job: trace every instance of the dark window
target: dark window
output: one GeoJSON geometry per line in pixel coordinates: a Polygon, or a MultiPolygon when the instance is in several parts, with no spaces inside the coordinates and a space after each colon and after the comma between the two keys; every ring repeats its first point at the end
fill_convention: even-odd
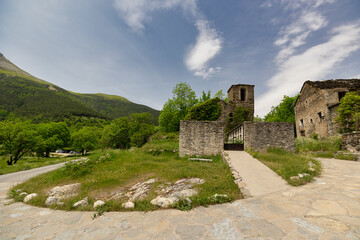
{"type": "Polygon", "coordinates": [[[246,95],[246,90],[245,89],[241,89],[240,92],[240,99],[241,101],[245,101],[246,95]]]}
{"type": "Polygon", "coordinates": [[[346,92],[338,92],[338,97],[339,101],[345,96],[346,92]]]}
{"type": "Polygon", "coordinates": [[[324,119],[324,117],[321,112],[318,112],[318,116],[320,120],[320,121],[324,119]]]}
{"type": "Polygon", "coordinates": [[[310,119],[310,123],[313,124],[313,119],[310,119]]]}
{"type": "Polygon", "coordinates": [[[301,128],[302,127],[304,127],[304,123],[302,118],[300,121],[301,128]]]}

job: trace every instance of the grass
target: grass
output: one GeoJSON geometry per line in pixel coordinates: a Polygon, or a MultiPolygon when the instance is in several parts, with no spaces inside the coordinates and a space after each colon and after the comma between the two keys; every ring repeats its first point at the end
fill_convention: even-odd
{"type": "Polygon", "coordinates": [[[296,186],[303,185],[313,180],[313,178],[319,175],[321,170],[321,166],[320,162],[312,158],[292,153],[279,149],[268,149],[267,152],[249,152],[252,156],[260,161],[271,169],[279,175],[291,185],[296,186]],[[290,178],[293,176],[298,176],[298,174],[305,174],[309,174],[302,178],[290,178]],[[313,167],[315,171],[311,171],[309,166],[309,162],[312,162],[315,166],[313,167]]]}
{"type": "Polygon", "coordinates": [[[304,138],[299,138],[295,139],[296,152],[302,155],[324,158],[333,158],[345,160],[349,160],[356,161],[356,156],[345,152],[341,152],[341,148],[342,140],[340,136],[334,136],[327,138],[322,139],[304,138]]]}
{"type": "Polygon", "coordinates": [[[29,203],[41,207],[45,207],[46,193],[51,189],[56,186],[79,182],[81,185],[80,193],[75,197],[66,200],[64,206],[57,206],[56,209],[71,210],[95,210],[91,207],[95,201],[100,199],[105,201],[107,211],[124,211],[121,205],[126,199],[106,201],[115,191],[126,190],[136,183],[153,178],[158,178],[157,182],[153,184],[147,198],[141,201],[135,201],[135,211],[146,211],[159,209],[158,207],[151,205],[150,201],[157,196],[155,190],[161,185],[169,182],[173,183],[179,179],[195,177],[204,179],[205,183],[194,187],[200,193],[196,196],[190,197],[191,205],[182,201],[179,202],[172,207],[183,210],[187,210],[200,205],[205,206],[217,203],[227,202],[242,198],[241,194],[234,180],[227,164],[222,160],[221,156],[211,156],[214,162],[203,162],[189,161],[188,158],[182,158],[172,151],[160,151],[155,154],[148,149],[173,149],[177,140],[177,134],[163,134],[159,133],[153,137],[151,142],[145,145],[143,149],[135,148],[128,150],[103,150],[95,152],[91,155],[88,162],[81,164],[69,164],[62,168],[51,172],[40,175],[11,189],[10,193],[14,198],[14,194],[17,189],[30,193],[37,193],[40,195],[29,203]],[[72,204],[86,197],[89,197],[89,205],[78,209],[73,209],[72,204]],[[214,194],[226,194],[228,197],[220,197],[214,198],[214,194]]]}
{"type": "Polygon", "coordinates": [[[16,164],[12,165],[7,165],[6,160],[9,160],[4,156],[0,156],[0,175],[16,172],[20,171],[29,170],[35,168],[51,165],[68,161],[78,157],[56,157],[46,158],[28,157],[24,157],[19,160],[16,164]]]}

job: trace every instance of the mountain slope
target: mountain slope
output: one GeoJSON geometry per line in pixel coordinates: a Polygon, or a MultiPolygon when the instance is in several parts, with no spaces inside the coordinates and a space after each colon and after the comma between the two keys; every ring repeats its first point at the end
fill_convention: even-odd
{"type": "Polygon", "coordinates": [[[21,116],[32,117],[36,117],[45,119],[60,120],[65,117],[76,116],[83,116],[110,119],[114,119],[120,117],[129,115],[133,113],[150,112],[154,118],[154,122],[156,122],[160,112],[147,106],[134,103],[122,97],[118,96],[102,94],[83,94],[70,92],[55,85],[37,78],[22,70],[8,60],[0,53],[0,118],[1,116],[1,111],[12,112],[21,116]]]}

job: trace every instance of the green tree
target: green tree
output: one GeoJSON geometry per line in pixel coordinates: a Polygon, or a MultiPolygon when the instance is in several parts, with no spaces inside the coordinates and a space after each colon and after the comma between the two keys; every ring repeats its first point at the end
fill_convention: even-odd
{"type": "Polygon", "coordinates": [[[180,83],[175,86],[172,92],[173,94],[173,98],[169,99],[164,105],[163,109],[160,114],[159,119],[159,124],[162,129],[167,132],[174,132],[179,130],[180,120],[183,120],[187,114],[189,109],[197,103],[196,94],[191,88],[189,84],[185,83],[180,83]]]}
{"type": "Polygon", "coordinates": [[[349,92],[341,99],[340,104],[337,109],[338,113],[338,118],[337,116],[336,121],[340,126],[340,130],[342,133],[351,132],[355,130],[356,123],[360,124],[360,95],[356,92],[349,92]]]}
{"type": "Polygon", "coordinates": [[[70,143],[70,132],[67,126],[64,122],[54,123],[56,122],[53,122],[49,123],[45,123],[39,124],[37,125],[38,131],[39,136],[37,145],[35,150],[38,156],[44,156],[44,152],[45,153],[45,157],[49,157],[50,152],[63,147],[70,143]]]}
{"type": "Polygon", "coordinates": [[[104,128],[101,140],[103,148],[104,147],[116,148],[126,149],[130,147],[130,128],[129,119],[126,117],[122,117],[112,121],[111,123],[104,128]]]}
{"type": "Polygon", "coordinates": [[[72,146],[75,150],[82,153],[82,155],[85,155],[85,153],[96,148],[98,143],[100,134],[99,133],[98,129],[93,127],[86,126],[81,129],[75,132],[73,132],[71,136],[72,146]]]}
{"type": "Polygon", "coordinates": [[[214,98],[218,98],[226,102],[229,100],[225,97],[225,94],[223,94],[222,90],[219,90],[214,96],[214,98]]]}
{"type": "Polygon", "coordinates": [[[152,117],[150,113],[135,113],[129,116],[129,125],[130,145],[133,146],[140,147],[145,144],[150,136],[155,133],[155,127],[152,123],[152,117]]]}
{"type": "Polygon", "coordinates": [[[10,165],[16,164],[18,160],[26,154],[33,150],[37,142],[37,133],[36,129],[33,124],[28,121],[23,122],[19,120],[7,120],[0,123],[0,150],[2,154],[9,154],[9,160],[7,160],[7,164],[10,165]]]}
{"type": "Polygon", "coordinates": [[[199,103],[205,102],[206,101],[210,99],[211,99],[211,91],[209,90],[206,94],[204,90],[202,93],[201,99],[200,97],[199,99],[199,103]]]}
{"type": "Polygon", "coordinates": [[[274,106],[272,107],[270,112],[264,117],[265,122],[295,122],[295,116],[294,109],[295,103],[298,97],[298,95],[297,95],[293,97],[289,97],[284,95],[283,99],[282,99],[280,104],[275,107],[274,106]]]}

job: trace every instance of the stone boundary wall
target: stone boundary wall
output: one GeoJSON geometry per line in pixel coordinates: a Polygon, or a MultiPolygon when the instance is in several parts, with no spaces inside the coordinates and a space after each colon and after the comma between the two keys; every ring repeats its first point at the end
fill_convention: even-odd
{"type": "Polygon", "coordinates": [[[265,151],[269,148],[280,148],[288,151],[295,152],[295,146],[294,127],[293,123],[283,122],[244,122],[244,146],[245,150],[250,149],[257,151],[265,151]]]}
{"type": "Polygon", "coordinates": [[[353,153],[360,153],[360,132],[354,132],[352,133],[347,133],[342,135],[342,149],[353,153]]]}
{"type": "Polygon", "coordinates": [[[224,141],[224,133],[225,123],[220,121],[181,121],[180,124],[179,149],[179,156],[194,155],[198,156],[209,155],[214,155],[219,154],[223,151],[224,141]]]}

